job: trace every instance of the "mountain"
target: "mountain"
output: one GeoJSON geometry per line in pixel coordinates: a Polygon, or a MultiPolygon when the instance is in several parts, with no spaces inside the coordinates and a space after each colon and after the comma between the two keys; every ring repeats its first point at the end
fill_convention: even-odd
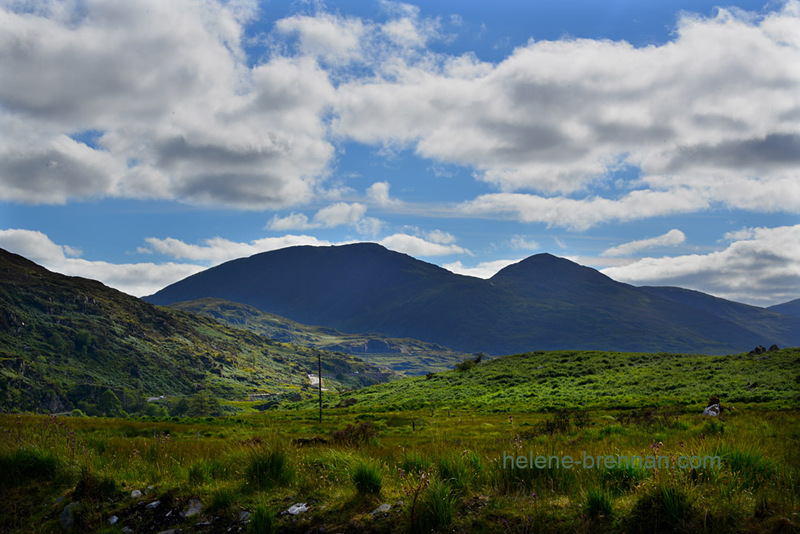
{"type": "Polygon", "coordinates": [[[473,355],[453,351],[439,345],[408,338],[401,339],[379,334],[346,334],[331,328],[304,325],[276,315],[261,311],[251,306],[215,298],[204,298],[195,300],[175,303],[169,307],[211,317],[230,326],[245,329],[275,340],[329,351],[353,354],[372,364],[390,369],[401,374],[416,375],[452,369],[454,365],[473,355]]]}
{"type": "Polygon", "coordinates": [[[796,317],[800,317],[800,298],[788,302],[768,307],[767,309],[772,311],[791,316],[796,317]]]}
{"type": "Polygon", "coordinates": [[[345,332],[378,332],[394,337],[419,339],[467,352],[503,354],[536,350],[579,349],[661,352],[689,352],[718,354],[750,350],[757,345],[800,346],[800,320],[763,309],[718,300],[701,305],[696,295],[651,288],[639,288],[615,281],[593,269],[547,254],[538,254],[503,269],[488,280],[459,275],[375,244],[362,243],[349,245],[324,247],[298,246],[260,254],[224,263],[169,286],[144,300],[166,305],[181,301],[210,297],[238,302],[306,324],[324,325],[345,332]]]}
{"type": "MultiPolygon", "coordinates": [[[[274,394],[312,392],[308,374],[317,372],[317,359],[315,350],[273,341],[253,333],[229,327],[210,318],[153,305],[110,288],[96,281],[53,273],[20,256],[0,249],[0,412],[23,410],[61,412],[84,406],[96,406],[105,391],[111,390],[125,404],[138,407],[143,396],[186,396],[202,391],[211,395],[231,399],[243,399],[252,394],[274,394]]],[[[324,353],[322,359],[324,384],[330,389],[354,388],[383,381],[395,377],[351,355],[324,353]]]]}

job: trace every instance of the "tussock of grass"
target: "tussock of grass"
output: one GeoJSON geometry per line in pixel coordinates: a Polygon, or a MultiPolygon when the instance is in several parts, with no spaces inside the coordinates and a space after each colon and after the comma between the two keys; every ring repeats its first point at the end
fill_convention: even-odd
{"type": "Polygon", "coordinates": [[[380,468],[376,465],[372,463],[364,461],[360,461],[353,467],[352,480],[359,494],[366,495],[378,495],[381,491],[383,483],[383,477],[380,468]]]}

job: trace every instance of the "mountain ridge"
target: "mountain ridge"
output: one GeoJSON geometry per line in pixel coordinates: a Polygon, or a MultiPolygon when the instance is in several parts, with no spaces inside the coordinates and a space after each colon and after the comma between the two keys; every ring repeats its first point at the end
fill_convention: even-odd
{"type": "Polygon", "coordinates": [[[725,353],[745,351],[759,344],[800,345],[800,320],[763,309],[726,301],[695,298],[690,305],[666,291],[641,288],[618,282],[593,269],[547,253],[534,255],[503,269],[487,280],[452,273],[444,269],[370,242],[322,247],[298,246],[259,254],[224,263],[169,286],[144,299],[164,306],[180,301],[211,297],[238,302],[303,323],[331,327],[346,333],[378,332],[394,337],[410,337],[471,353],[507,354],[535,350],[598,350],[725,353]]]}

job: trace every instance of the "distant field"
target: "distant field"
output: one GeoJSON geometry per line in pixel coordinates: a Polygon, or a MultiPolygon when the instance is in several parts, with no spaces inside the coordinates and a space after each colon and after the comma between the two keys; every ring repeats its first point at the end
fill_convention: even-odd
{"type": "Polygon", "coordinates": [[[666,354],[558,351],[529,353],[503,357],[473,365],[467,364],[464,370],[454,370],[425,377],[409,378],[344,394],[335,401],[349,398],[354,410],[410,410],[432,407],[439,409],[479,409],[491,412],[532,412],[571,408],[623,409],[676,404],[702,410],[708,398],[713,395],[734,406],[754,404],[772,408],[800,409],[800,349],[793,348],[758,354],[711,356],[692,354],[666,354]]]}
{"type": "Polygon", "coordinates": [[[517,355],[431,376],[398,381],[342,395],[326,394],[322,424],[310,400],[271,411],[224,418],[153,418],[119,419],[1,415],[0,420],[0,495],[0,532],[61,532],[65,507],[76,502],[70,513],[74,532],[122,532],[123,526],[139,533],[158,533],[175,527],[190,532],[325,532],[796,532],[800,527],[800,476],[797,348],[760,355],[709,356],[593,353],[557,353],[517,355]],[[720,419],[700,415],[710,395],[719,396],[724,409],[720,419]],[[559,463],[567,459],[594,459],[592,468],[559,463]],[[281,513],[302,502],[309,509],[297,515],[281,513]],[[203,508],[197,515],[181,516],[199,501],[203,508]],[[630,467],[619,459],[638,458],[643,462],[630,467]],[[551,463],[536,468],[538,456],[551,463]],[[670,463],[650,465],[647,458],[670,463]],[[372,513],[385,503],[389,510],[372,513]]]}

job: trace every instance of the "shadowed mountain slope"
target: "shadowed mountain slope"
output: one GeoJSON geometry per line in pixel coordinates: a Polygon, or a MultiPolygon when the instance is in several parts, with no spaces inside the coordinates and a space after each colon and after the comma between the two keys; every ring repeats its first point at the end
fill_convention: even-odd
{"type": "Polygon", "coordinates": [[[661,288],[639,288],[613,280],[595,270],[549,254],[538,254],[505,268],[488,280],[454,274],[440,267],[386,249],[376,244],[365,243],[326,247],[300,246],[264,253],[228,262],[168,286],[145,300],[162,305],[212,296],[241,303],[303,323],[323,325],[347,332],[378,332],[395,337],[409,337],[436,343],[461,351],[500,354],[535,350],[578,349],[723,353],[747,350],[758,344],[800,345],[800,320],[771,312],[714,298],[715,305],[687,304],[661,288]]]}

